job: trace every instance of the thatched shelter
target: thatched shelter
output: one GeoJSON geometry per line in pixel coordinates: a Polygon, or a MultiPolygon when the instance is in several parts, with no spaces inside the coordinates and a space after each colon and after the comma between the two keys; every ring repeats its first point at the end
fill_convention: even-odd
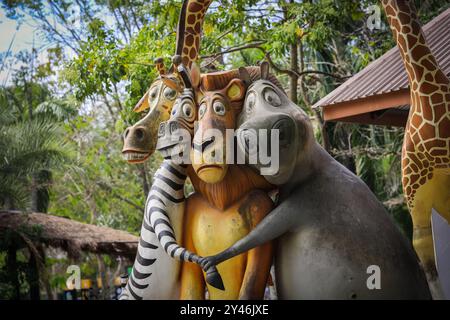
{"type": "MultiPolygon", "coordinates": [[[[45,262],[45,246],[62,249],[72,258],[76,259],[80,257],[82,252],[92,253],[97,255],[99,263],[103,264],[99,258],[103,254],[122,257],[132,262],[137,251],[138,237],[123,231],[78,222],[67,218],[41,213],[29,213],[18,211],[0,211],[0,249],[7,252],[6,266],[10,283],[13,287],[15,299],[21,299],[21,293],[17,257],[17,251],[24,247],[28,249],[29,255],[27,277],[29,285],[29,294],[31,299],[40,299],[40,282],[45,287],[47,299],[54,299],[45,262]]],[[[103,283],[107,283],[104,272],[99,270],[103,283]]],[[[120,272],[121,263],[123,259],[119,259],[120,263],[116,272],[120,272]]]]}
{"type": "Polygon", "coordinates": [[[137,251],[138,237],[123,231],[110,228],[87,224],[49,214],[37,213],[26,213],[19,211],[0,211],[0,238],[7,230],[12,231],[19,232],[25,228],[31,228],[38,229],[38,239],[42,244],[63,249],[72,257],[77,257],[83,251],[99,254],[104,254],[120,256],[133,260],[137,251]]]}

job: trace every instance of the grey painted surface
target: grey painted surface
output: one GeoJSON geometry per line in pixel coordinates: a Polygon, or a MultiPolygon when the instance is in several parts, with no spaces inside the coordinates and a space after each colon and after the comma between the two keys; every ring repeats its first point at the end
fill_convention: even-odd
{"type": "Polygon", "coordinates": [[[443,293],[446,299],[450,300],[450,226],[442,216],[433,208],[432,211],[432,218],[431,216],[433,237],[435,253],[435,257],[438,274],[443,293]]]}

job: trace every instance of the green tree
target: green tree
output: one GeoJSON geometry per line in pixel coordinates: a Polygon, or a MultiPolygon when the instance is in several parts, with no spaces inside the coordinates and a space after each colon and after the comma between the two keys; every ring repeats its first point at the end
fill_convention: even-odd
{"type": "MultiPolygon", "coordinates": [[[[30,76],[31,70],[23,65],[13,76],[13,85],[0,89],[0,187],[0,206],[9,209],[31,209],[45,212],[48,206],[48,188],[51,181],[51,172],[62,165],[68,158],[69,154],[63,141],[63,129],[61,121],[75,110],[67,106],[67,101],[52,98],[49,88],[44,84],[34,82],[30,76]]],[[[29,56],[21,54],[18,59],[23,59],[29,56]]]]}

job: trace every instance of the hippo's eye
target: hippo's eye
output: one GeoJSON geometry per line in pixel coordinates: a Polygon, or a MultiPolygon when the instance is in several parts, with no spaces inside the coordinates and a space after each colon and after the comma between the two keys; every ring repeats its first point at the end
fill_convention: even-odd
{"type": "Polygon", "coordinates": [[[245,109],[247,114],[249,114],[252,112],[255,105],[256,100],[256,96],[255,92],[251,91],[247,96],[247,97],[245,101],[245,109]]]}
{"type": "Polygon", "coordinates": [[[218,101],[219,102],[215,102],[213,106],[214,112],[218,115],[224,115],[225,113],[225,107],[223,103],[218,101]]]}
{"type": "Polygon", "coordinates": [[[185,116],[186,117],[190,118],[193,114],[193,107],[189,104],[187,103],[183,105],[183,112],[185,116]]]}
{"type": "Polygon", "coordinates": [[[202,103],[200,106],[199,111],[199,119],[201,119],[206,112],[206,103],[202,103]]]}
{"type": "Polygon", "coordinates": [[[266,88],[263,93],[265,101],[267,102],[271,105],[275,107],[279,107],[281,104],[281,100],[279,96],[274,90],[270,88],[266,88]]]}
{"type": "Polygon", "coordinates": [[[174,89],[167,87],[165,88],[163,93],[165,98],[169,100],[171,100],[175,99],[175,98],[177,94],[177,93],[174,89]]]}

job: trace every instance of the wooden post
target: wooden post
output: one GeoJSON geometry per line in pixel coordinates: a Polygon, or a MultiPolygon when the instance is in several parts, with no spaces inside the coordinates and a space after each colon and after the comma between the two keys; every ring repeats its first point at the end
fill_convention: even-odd
{"type": "Polygon", "coordinates": [[[17,248],[15,244],[13,244],[8,247],[7,254],[7,269],[10,276],[10,281],[14,288],[14,299],[16,300],[20,300],[20,285],[18,276],[17,261],[17,248]]]}
{"type": "Polygon", "coordinates": [[[29,267],[28,271],[27,278],[30,288],[30,299],[33,300],[40,300],[40,291],[39,278],[39,274],[37,262],[38,257],[36,257],[34,253],[30,250],[29,267]]]}

